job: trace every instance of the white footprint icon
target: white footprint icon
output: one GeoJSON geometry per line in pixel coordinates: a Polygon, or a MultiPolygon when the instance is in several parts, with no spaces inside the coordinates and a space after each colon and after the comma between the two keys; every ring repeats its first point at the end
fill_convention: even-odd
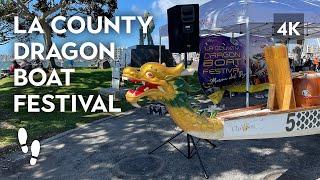
{"type": "Polygon", "coordinates": [[[27,139],[28,135],[27,137],[27,132],[24,128],[20,128],[18,132],[18,140],[21,146],[22,151],[23,153],[27,153],[28,151],[28,147],[26,143],[27,143],[27,139]]]}
{"type": "Polygon", "coordinates": [[[37,161],[38,155],[39,157],[40,149],[40,142],[38,140],[34,140],[31,145],[31,149],[32,157],[30,160],[30,164],[33,165],[35,165],[37,161]]]}

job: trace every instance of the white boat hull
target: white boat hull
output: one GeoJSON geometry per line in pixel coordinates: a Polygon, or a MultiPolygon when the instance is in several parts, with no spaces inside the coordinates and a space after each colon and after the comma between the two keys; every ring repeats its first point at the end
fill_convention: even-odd
{"type": "Polygon", "coordinates": [[[291,112],[275,112],[267,113],[260,115],[253,115],[245,116],[237,118],[227,119],[224,122],[224,126],[223,137],[219,140],[229,140],[252,139],[281,138],[282,137],[305,136],[308,135],[320,134],[320,108],[319,107],[312,109],[304,109],[291,112]]]}

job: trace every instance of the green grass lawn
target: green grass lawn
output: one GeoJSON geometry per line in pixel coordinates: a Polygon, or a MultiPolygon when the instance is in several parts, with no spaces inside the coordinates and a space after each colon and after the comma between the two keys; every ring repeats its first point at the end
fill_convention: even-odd
{"type": "MultiPolygon", "coordinates": [[[[79,112],[75,113],[69,112],[63,113],[59,112],[59,106],[57,107],[55,112],[49,113],[28,113],[26,108],[21,108],[20,113],[14,113],[13,108],[14,105],[13,98],[15,94],[23,94],[27,95],[34,94],[42,96],[42,95],[49,94],[53,95],[57,94],[70,95],[74,94],[79,95],[83,95],[85,98],[89,95],[98,95],[100,88],[107,88],[111,86],[111,70],[89,69],[80,68],[82,69],[76,69],[76,72],[71,74],[71,86],[65,87],[51,87],[36,87],[29,85],[22,87],[13,87],[13,78],[0,79],[0,149],[10,145],[14,147],[17,145],[17,132],[20,127],[26,128],[28,132],[29,141],[36,139],[43,139],[67,130],[72,129],[80,125],[111,115],[110,113],[87,113],[82,110],[80,103],[77,103],[79,112]]],[[[125,100],[115,103],[115,107],[121,107],[123,112],[131,108],[131,106],[127,104],[125,100]]],[[[70,110],[71,102],[66,102],[66,109],[70,110]]],[[[64,74],[60,76],[60,77],[64,83],[64,74]]],[[[109,102],[105,101],[105,105],[107,106],[109,102]]]]}
{"type": "MultiPolygon", "coordinates": [[[[14,87],[13,82],[13,78],[0,79],[0,157],[2,151],[14,150],[18,147],[17,132],[20,127],[26,128],[28,132],[28,143],[30,144],[32,140],[36,139],[40,140],[77,127],[80,125],[84,124],[112,115],[111,113],[92,113],[83,111],[80,103],[77,103],[78,109],[77,113],[67,112],[63,113],[59,112],[59,103],[55,100],[56,110],[51,113],[28,113],[26,107],[21,107],[19,113],[14,113],[13,107],[14,107],[13,99],[14,95],[21,94],[29,95],[33,94],[42,96],[46,94],[57,95],[55,94],[70,95],[83,95],[86,100],[88,95],[98,95],[100,88],[106,88],[111,87],[111,69],[102,70],[98,69],[80,68],[75,71],[77,72],[71,74],[71,86],[65,86],[61,87],[53,86],[48,87],[44,86],[40,87],[36,87],[29,85],[22,87],[14,87]]],[[[197,75],[185,77],[186,80],[191,86],[192,91],[191,96],[199,94],[199,86],[197,75]]],[[[133,108],[126,100],[115,102],[115,107],[120,107],[123,112],[133,108]]],[[[66,110],[71,110],[71,101],[66,101],[66,110]]],[[[125,87],[132,87],[137,85],[126,81],[125,87]]],[[[64,81],[64,73],[60,77],[63,83],[64,81]]],[[[146,101],[138,103],[141,105],[145,105],[146,101]]],[[[107,100],[104,105],[108,105],[107,100]]]]}

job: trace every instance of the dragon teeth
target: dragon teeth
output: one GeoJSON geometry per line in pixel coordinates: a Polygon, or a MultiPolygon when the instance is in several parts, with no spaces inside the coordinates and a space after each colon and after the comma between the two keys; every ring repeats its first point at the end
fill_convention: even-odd
{"type": "Polygon", "coordinates": [[[141,106],[136,103],[131,103],[131,105],[137,108],[141,108],[141,106]]]}
{"type": "Polygon", "coordinates": [[[158,88],[160,91],[165,93],[164,89],[160,86],[158,86],[158,88]]]}
{"type": "Polygon", "coordinates": [[[145,81],[142,81],[142,84],[145,85],[145,81]]]}
{"type": "Polygon", "coordinates": [[[147,87],[143,90],[145,91],[149,90],[149,87],[147,87]]]}

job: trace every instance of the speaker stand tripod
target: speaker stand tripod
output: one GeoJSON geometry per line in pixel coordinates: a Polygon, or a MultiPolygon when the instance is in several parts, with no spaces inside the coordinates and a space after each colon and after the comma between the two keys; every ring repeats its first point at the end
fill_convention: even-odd
{"type": "Polygon", "coordinates": [[[198,146],[197,146],[200,140],[203,140],[208,143],[214,148],[217,146],[210,141],[211,140],[205,139],[198,139],[196,143],[194,140],[194,137],[191,135],[187,134],[187,154],[186,154],[183,152],[173,144],[170,142],[174,139],[183,133],[185,131],[181,131],[171,137],[165,141],[160,145],[148,153],[148,154],[152,154],[166,144],[170,144],[173,147],[186,158],[189,159],[190,159],[196,154],[198,158],[200,164],[205,178],[208,179],[209,177],[207,173],[206,169],[204,165],[201,157],[198,151],[198,146]],[[193,146],[192,150],[191,148],[191,142],[193,146]]]}

